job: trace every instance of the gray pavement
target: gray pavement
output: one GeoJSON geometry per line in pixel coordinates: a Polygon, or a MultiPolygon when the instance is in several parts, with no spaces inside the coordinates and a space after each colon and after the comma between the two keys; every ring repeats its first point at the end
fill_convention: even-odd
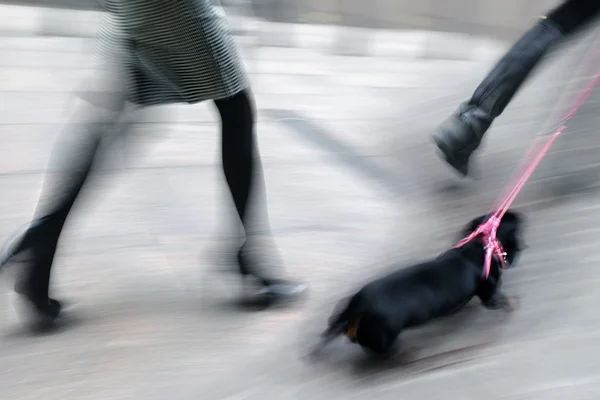
{"type": "MultiPolygon", "coordinates": [[[[427,134],[466,96],[494,61],[409,60],[381,57],[344,57],[302,49],[262,48],[247,52],[259,111],[258,134],[264,163],[270,219],[277,246],[290,274],[311,284],[309,300],[290,309],[247,314],[228,306],[240,291],[236,279],[223,273],[222,247],[230,233],[226,197],[218,159],[219,136],[214,111],[206,105],[153,108],[134,117],[138,121],[125,146],[103,165],[96,187],[89,191],[68,227],[56,264],[55,289],[78,307],[76,324],[59,334],[43,337],[25,336],[13,310],[9,283],[0,298],[0,392],[5,399],[329,399],[333,398],[422,399],[597,399],[600,391],[597,298],[596,237],[599,217],[593,190],[557,197],[556,180],[542,170],[518,201],[529,217],[527,241],[530,246],[517,268],[506,273],[506,290],[521,297],[523,307],[510,316],[483,310],[474,303],[464,314],[403,335],[407,346],[420,348],[415,361],[383,366],[365,363],[359,350],[340,340],[324,360],[313,364],[303,358],[312,339],[322,329],[336,300],[366,279],[394,266],[432,255],[452,243],[456,231],[468,219],[487,210],[535,131],[553,94],[561,89],[578,47],[540,73],[495,126],[480,160],[481,181],[459,183],[435,156],[427,134]]],[[[0,241],[9,237],[33,212],[52,146],[67,116],[71,97],[88,54],[89,41],[77,38],[0,38],[0,241]]],[[[599,162],[593,136],[595,96],[572,133],[579,141],[562,141],[556,160],[576,160],[576,169],[599,162]]]]}

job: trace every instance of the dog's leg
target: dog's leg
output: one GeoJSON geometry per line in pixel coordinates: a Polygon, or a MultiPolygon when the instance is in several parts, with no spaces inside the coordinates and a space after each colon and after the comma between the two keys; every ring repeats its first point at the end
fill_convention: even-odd
{"type": "Polygon", "coordinates": [[[482,298],[482,302],[485,307],[491,310],[503,309],[510,312],[515,310],[517,306],[517,298],[513,296],[508,296],[503,293],[497,290],[492,296],[486,299],[482,298]]]}
{"type": "Polygon", "coordinates": [[[490,276],[486,282],[482,283],[478,291],[477,295],[481,300],[483,304],[487,309],[494,310],[503,309],[507,311],[515,311],[517,304],[517,298],[515,297],[505,295],[504,293],[500,291],[500,285],[501,281],[499,275],[498,277],[490,276]]]}

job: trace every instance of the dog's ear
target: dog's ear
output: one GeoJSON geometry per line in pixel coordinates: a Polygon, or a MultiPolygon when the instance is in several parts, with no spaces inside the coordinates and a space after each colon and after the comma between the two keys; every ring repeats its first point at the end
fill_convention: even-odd
{"type": "Polygon", "coordinates": [[[508,210],[503,217],[500,226],[498,230],[498,234],[501,240],[506,243],[507,246],[512,246],[513,249],[518,252],[525,250],[528,246],[524,242],[522,238],[522,229],[526,219],[524,214],[512,210],[508,210]]]}
{"type": "Polygon", "coordinates": [[[523,214],[510,210],[505,213],[499,227],[499,234],[501,230],[502,231],[509,235],[519,236],[525,222],[525,217],[523,214]]]}
{"type": "Polygon", "coordinates": [[[514,224],[518,227],[519,227],[526,223],[526,218],[524,214],[518,212],[511,209],[504,214],[504,215],[502,219],[503,222],[506,222],[514,224]]]}

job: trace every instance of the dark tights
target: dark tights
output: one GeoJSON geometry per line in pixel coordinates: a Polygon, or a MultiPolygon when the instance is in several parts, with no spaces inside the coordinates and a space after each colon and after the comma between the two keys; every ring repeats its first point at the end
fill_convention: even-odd
{"type": "MultiPolygon", "coordinates": [[[[53,196],[52,200],[54,204],[49,213],[47,209],[41,211],[41,218],[33,224],[39,226],[33,241],[35,259],[27,276],[27,283],[36,296],[47,297],[50,280],[50,273],[58,241],[64,224],[90,173],[101,143],[104,131],[108,128],[109,124],[91,124],[81,127],[89,131],[84,133],[84,141],[74,154],[80,158],[72,160],[64,175],[68,180],[66,186],[59,189],[55,187],[49,188],[53,196]]],[[[245,228],[247,223],[248,203],[256,173],[257,161],[255,151],[254,126],[254,107],[250,92],[245,90],[229,98],[214,101],[221,118],[222,128],[222,162],[224,174],[232,196],[238,216],[245,228]]]]}
{"type": "Polygon", "coordinates": [[[254,111],[254,106],[247,91],[243,91],[230,98],[214,101],[220,115],[222,123],[222,164],[225,177],[239,217],[243,225],[246,225],[247,208],[255,172],[255,148],[254,125],[255,120],[254,111]]]}

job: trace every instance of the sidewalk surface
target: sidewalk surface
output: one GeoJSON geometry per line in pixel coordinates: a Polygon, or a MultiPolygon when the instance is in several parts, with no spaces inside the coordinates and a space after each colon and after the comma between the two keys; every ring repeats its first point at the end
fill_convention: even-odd
{"type": "MultiPolygon", "coordinates": [[[[252,10],[248,2],[242,0],[225,6],[225,10],[234,35],[242,42],[266,46],[289,47],[322,51],[345,55],[382,56],[394,57],[481,61],[489,58],[490,54],[496,54],[504,44],[500,41],[468,34],[434,32],[426,30],[405,30],[371,29],[325,24],[303,23],[277,23],[258,18],[252,10]]],[[[98,34],[102,23],[106,23],[103,12],[8,5],[0,4],[0,34],[7,35],[28,36],[32,35],[78,37],[93,37],[98,34]]]]}
{"type": "MultiPolygon", "coordinates": [[[[265,171],[270,218],[276,242],[290,274],[311,284],[309,300],[291,309],[247,314],[227,306],[239,291],[236,279],[218,271],[228,203],[220,170],[218,125],[211,105],[173,106],[143,112],[126,144],[102,170],[97,187],[89,191],[67,229],[56,265],[55,290],[78,306],[78,322],[59,334],[43,337],[24,336],[12,307],[8,278],[0,302],[0,390],[2,398],[23,400],[146,399],[234,400],[357,399],[597,399],[600,392],[600,312],[598,226],[600,215],[592,183],[598,162],[596,95],[573,124],[570,141],[563,140],[517,202],[528,217],[528,247],[517,268],[506,273],[505,291],[521,297],[521,308],[512,315],[484,310],[475,302],[461,315],[403,335],[405,346],[418,348],[417,362],[383,367],[364,363],[359,350],[340,340],[327,359],[313,364],[303,358],[308,345],[323,327],[336,301],[366,279],[394,266],[432,256],[452,243],[459,228],[472,217],[486,212],[532,138],[546,110],[562,87],[579,47],[538,74],[496,124],[478,160],[480,181],[460,182],[437,160],[428,135],[472,90],[494,61],[455,61],[339,56],[307,49],[245,48],[259,111],[257,129],[265,171]],[[589,190],[564,196],[556,195],[562,183],[585,179],[589,190]],[[567,160],[571,170],[561,181],[548,171],[567,160]]],[[[69,38],[0,37],[0,238],[2,242],[31,217],[55,139],[68,116],[68,105],[91,46],[88,39],[69,38]]]]}

